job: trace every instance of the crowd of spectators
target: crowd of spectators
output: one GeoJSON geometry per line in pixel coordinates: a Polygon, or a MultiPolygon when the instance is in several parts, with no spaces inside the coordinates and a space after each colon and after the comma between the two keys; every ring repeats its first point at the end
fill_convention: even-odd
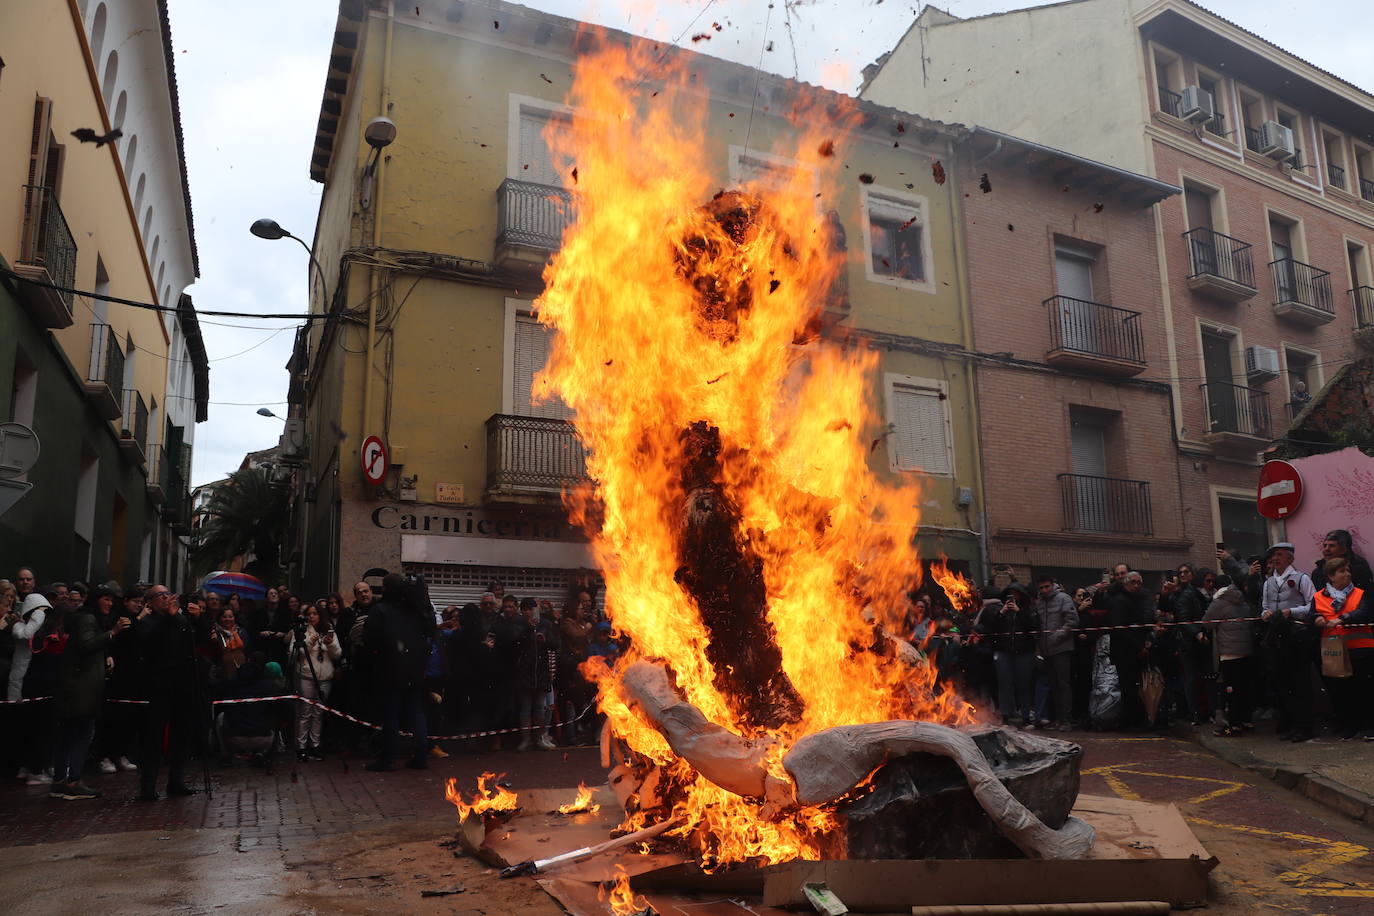
{"type": "MultiPolygon", "coordinates": [[[[370,756],[369,771],[420,768],[453,750],[548,749],[591,742],[599,725],[583,663],[597,655],[612,664],[623,648],[597,607],[598,579],[582,574],[562,599],[511,594],[495,581],[476,603],[437,609],[423,579],[388,573],[378,587],[360,580],[349,603],[336,593],[306,603],[283,587],[269,587],[261,601],[210,591],[178,596],[162,585],[131,587],[38,582],[31,568],[19,568],[12,581],[0,579],[0,683],[6,687],[0,769],[69,801],[100,797],[85,774],[138,771],[141,799],[154,801],[164,762],[168,795],[195,794],[186,774],[190,757],[232,766],[241,758],[270,769],[275,751],[289,752],[303,763],[332,754],[370,756]]],[[[1218,548],[1216,570],[1180,564],[1153,590],[1124,562],[1104,572],[1101,581],[1066,590],[1051,576],[985,588],[960,610],[925,592],[911,595],[905,635],[965,697],[1022,729],[1162,729],[1183,718],[1228,737],[1246,735],[1259,717],[1274,716],[1280,736],[1299,742],[1315,739],[1325,724],[1339,739],[1374,739],[1374,575],[1345,530],[1330,531],[1310,575],[1293,567],[1293,545],[1284,542],[1246,560],[1218,548]]]]}
{"type": "Polygon", "coordinates": [[[259,601],[213,591],[176,595],[161,585],[130,587],[38,582],[31,568],[20,568],[12,581],[0,579],[0,684],[4,684],[5,733],[0,768],[35,786],[49,786],[52,797],[72,800],[100,797],[86,774],[139,771],[141,799],[157,801],[159,769],[166,763],[166,794],[195,794],[186,763],[194,757],[232,767],[240,758],[270,769],[275,752],[292,753],[301,763],[323,759],[326,753],[370,755],[369,771],[422,767],[455,749],[548,749],[592,740],[598,721],[590,706],[595,691],[578,668],[592,654],[615,658],[621,648],[597,607],[598,579],[585,573],[560,600],[511,595],[496,581],[477,603],[436,609],[422,579],[387,574],[377,590],[365,580],[354,585],[351,603],[334,593],[307,603],[284,588],[270,587],[259,601]],[[446,743],[445,734],[480,735],[446,743]],[[335,709],[362,723],[328,713],[335,709]]]}
{"type": "Polygon", "coordinates": [[[1003,587],[990,582],[964,610],[943,608],[926,593],[912,595],[907,637],[934,659],[942,677],[980,706],[997,710],[1005,723],[1028,729],[1067,730],[1071,728],[1161,730],[1182,719],[1232,738],[1250,733],[1257,718],[1275,718],[1278,736],[1298,743],[1317,739],[1325,724],[1334,738],[1374,740],[1374,576],[1367,561],[1354,550],[1349,532],[1335,529],[1322,542],[1322,556],[1310,574],[1294,567],[1293,545],[1284,541],[1244,560],[1219,546],[1215,569],[1185,563],[1164,575],[1157,590],[1145,588],[1145,576],[1123,562],[1104,572],[1100,581],[1067,589],[1049,575],[1038,576],[1033,589],[1015,580],[1003,587]]]}

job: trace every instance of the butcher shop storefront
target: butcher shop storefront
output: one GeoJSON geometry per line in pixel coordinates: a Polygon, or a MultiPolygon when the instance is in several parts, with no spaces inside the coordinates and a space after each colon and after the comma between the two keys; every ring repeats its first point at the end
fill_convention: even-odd
{"type": "Polygon", "coordinates": [[[344,539],[340,555],[343,577],[361,577],[365,570],[379,568],[425,575],[433,602],[439,607],[476,602],[494,580],[502,583],[508,593],[521,597],[546,598],[561,606],[579,577],[590,573],[594,582],[600,583],[587,540],[559,508],[542,506],[464,507],[397,502],[358,504],[355,517],[344,523],[355,535],[344,539]]]}

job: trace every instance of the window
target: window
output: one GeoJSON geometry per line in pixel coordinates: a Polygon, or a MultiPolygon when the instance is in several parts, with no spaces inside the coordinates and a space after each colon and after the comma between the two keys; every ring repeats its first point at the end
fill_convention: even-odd
{"type": "Polygon", "coordinates": [[[571,419],[572,411],[560,399],[554,398],[535,405],[533,394],[533,380],[546,364],[552,350],[553,330],[539,323],[533,315],[527,312],[516,312],[514,319],[514,335],[512,357],[511,413],[516,415],[557,419],[571,419]]]}
{"type": "Polygon", "coordinates": [[[34,419],[38,373],[35,366],[22,349],[16,347],[9,416],[10,421],[33,428],[34,419]]]}
{"type": "Polygon", "coordinates": [[[889,374],[887,378],[887,416],[889,420],[889,459],[893,471],[913,471],[933,475],[949,476],[953,474],[953,459],[950,446],[951,437],[945,384],[941,381],[889,374]]]}
{"type": "Polygon", "coordinates": [[[1239,551],[1242,558],[1264,554],[1269,544],[1269,535],[1267,523],[1257,512],[1253,495],[1246,497],[1219,496],[1217,501],[1219,528],[1219,540],[1229,549],[1239,551]]]}
{"type": "Polygon", "coordinates": [[[1215,136],[1224,138],[1228,135],[1225,123],[1225,95],[1221,79],[1205,74],[1199,69],[1198,74],[1198,87],[1211,95],[1215,117],[1204,124],[1204,129],[1215,136]]]}
{"type": "MultiPolygon", "coordinates": [[[[110,279],[102,257],[97,253],[94,292],[101,296],[110,296],[110,279]]],[[[105,298],[95,298],[92,304],[92,312],[96,323],[107,324],[107,318],[109,303],[105,298]]]]}
{"type": "Polygon", "coordinates": [[[1344,190],[1349,189],[1346,165],[1345,146],[1343,139],[1340,135],[1323,131],[1322,138],[1327,168],[1326,183],[1334,187],[1344,190]]]}
{"type": "Polygon", "coordinates": [[[1288,377],[1288,412],[1290,417],[1296,416],[1320,387],[1315,366],[1318,358],[1318,354],[1285,346],[1284,351],[1288,377]]]}
{"type": "Polygon", "coordinates": [[[1182,79],[1182,65],[1178,58],[1155,49],[1154,53],[1155,65],[1155,76],[1158,96],[1159,110],[1176,117],[1180,114],[1182,79]]]}
{"type": "MultiPolygon", "coordinates": [[[[1356,177],[1358,181],[1358,194],[1365,200],[1374,201],[1374,152],[1356,145],[1355,151],[1356,177]]],[[[1357,191],[1353,187],[1352,192],[1357,191]]]]}
{"type": "Polygon", "coordinates": [[[563,173],[571,167],[571,160],[551,150],[548,137],[563,137],[571,129],[568,113],[522,104],[517,104],[517,161],[512,164],[511,178],[554,187],[563,187],[563,173]]]}
{"type": "Polygon", "coordinates": [[[933,292],[931,272],[928,267],[930,259],[930,242],[926,230],[927,203],[925,198],[884,191],[879,193],[866,188],[863,195],[867,218],[865,224],[865,242],[868,250],[867,271],[870,280],[933,292]]]}
{"type": "Polygon", "coordinates": [[[90,454],[84,454],[81,461],[76,491],[76,509],[74,521],[74,532],[85,541],[88,550],[93,537],[96,511],[96,502],[99,472],[99,458],[90,454]]]}
{"type": "Polygon", "coordinates": [[[772,154],[760,152],[732,145],[730,149],[729,174],[730,184],[737,186],[749,184],[775,192],[798,191],[802,178],[806,178],[807,193],[815,193],[809,189],[815,185],[816,177],[810,170],[805,170],[794,160],[772,154]]]}
{"type": "Polygon", "coordinates": [[[1370,266],[1366,246],[1354,241],[1347,240],[1347,264],[1349,273],[1350,287],[1354,289],[1364,286],[1370,286],[1370,266]]]}
{"type": "Polygon", "coordinates": [[[1301,120],[1299,115],[1279,108],[1276,119],[1278,123],[1292,131],[1295,152],[1293,158],[1289,160],[1290,167],[1295,170],[1306,169],[1309,164],[1303,153],[1302,145],[1301,120]]]}
{"type": "Polygon", "coordinates": [[[1245,147],[1253,152],[1259,152],[1260,148],[1259,132],[1262,124],[1266,119],[1265,107],[1263,99],[1252,94],[1242,91],[1240,96],[1241,100],[1241,115],[1245,137],[1245,147]]]}

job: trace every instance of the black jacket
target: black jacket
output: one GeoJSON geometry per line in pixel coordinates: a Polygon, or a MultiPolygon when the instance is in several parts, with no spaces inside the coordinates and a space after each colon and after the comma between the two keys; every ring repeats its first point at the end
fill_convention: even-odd
{"type": "Polygon", "coordinates": [[[105,685],[105,661],[110,638],[101,628],[96,615],[83,608],[66,615],[65,623],[68,639],[64,650],[59,658],[55,710],[58,716],[62,718],[96,716],[102,711],[105,685]]]}
{"type": "MultiPolygon", "coordinates": [[[[1108,611],[1107,626],[1121,626],[1153,623],[1155,619],[1153,600],[1148,592],[1142,587],[1133,594],[1126,589],[1123,583],[1114,583],[1108,591],[1107,602],[1108,611]]],[[[1142,628],[1110,631],[1110,654],[1114,660],[1134,658],[1143,650],[1151,632],[1148,628],[1142,628]]]]}
{"type": "MultiPolygon", "coordinates": [[[[1348,560],[1352,576],[1352,585],[1367,591],[1374,589],[1374,574],[1368,561],[1362,556],[1349,550],[1344,557],[1348,560]]],[[[1320,591],[1327,583],[1324,567],[1326,561],[1323,557],[1317,561],[1311,576],[1314,588],[1320,591]]]]}
{"type": "Polygon", "coordinates": [[[144,692],[175,692],[193,689],[198,671],[197,648],[208,644],[208,621],[205,617],[193,618],[184,613],[174,615],[153,613],[137,623],[134,631],[144,692]]]}
{"type": "Polygon", "coordinates": [[[374,603],[368,614],[364,630],[365,650],[371,654],[376,666],[375,674],[379,686],[390,688],[409,688],[423,683],[430,654],[430,641],[437,629],[433,611],[427,601],[421,602],[408,594],[400,596],[389,596],[379,603],[374,603]]]}

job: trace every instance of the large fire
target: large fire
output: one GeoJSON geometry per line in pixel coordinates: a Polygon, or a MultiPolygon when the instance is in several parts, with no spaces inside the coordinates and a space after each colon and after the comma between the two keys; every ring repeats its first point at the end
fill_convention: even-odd
{"type": "MultiPolygon", "coordinates": [[[[683,64],[662,61],[645,42],[625,46],[602,38],[576,65],[570,126],[549,134],[550,144],[570,162],[564,182],[574,195],[575,218],[546,274],[537,317],[557,331],[553,353],[535,391],[558,396],[573,409],[596,493],[572,495],[573,511],[595,517],[592,548],[605,575],[608,613],[631,647],[613,669],[591,666],[611,729],[629,748],[664,768],[677,783],[672,812],[687,820],[674,834],[687,837],[707,862],[817,858],[833,816],[820,807],[765,815],[758,804],[709,783],[676,758],[663,737],[628,702],[616,673],[640,658],[668,664],[684,696],[711,720],[749,738],[772,736],[769,771],[785,779],[780,757],[799,737],[833,726],[911,717],[954,725],[970,716],[968,704],[935,687],[932,667],[897,663],[878,631],[897,631],[920,566],[913,540],[919,520],[917,491],[883,482],[869,466],[885,427],[875,411],[877,354],[818,334],[825,302],[845,262],[823,215],[838,195],[846,135],[859,119],[854,104],[819,90],[790,113],[792,128],[772,151],[797,165],[719,196],[727,141],[707,126],[708,105],[683,64]],[[703,571],[684,559],[684,532],[702,512],[714,512],[748,581],[732,580],[707,601],[703,571]],[[735,654],[771,674],[750,692],[722,634],[735,633],[735,654]],[[730,619],[745,600],[756,600],[765,618],[748,625],[730,619]]],[[[735,143],[764,144],[741,129],[735,143]]]]}

